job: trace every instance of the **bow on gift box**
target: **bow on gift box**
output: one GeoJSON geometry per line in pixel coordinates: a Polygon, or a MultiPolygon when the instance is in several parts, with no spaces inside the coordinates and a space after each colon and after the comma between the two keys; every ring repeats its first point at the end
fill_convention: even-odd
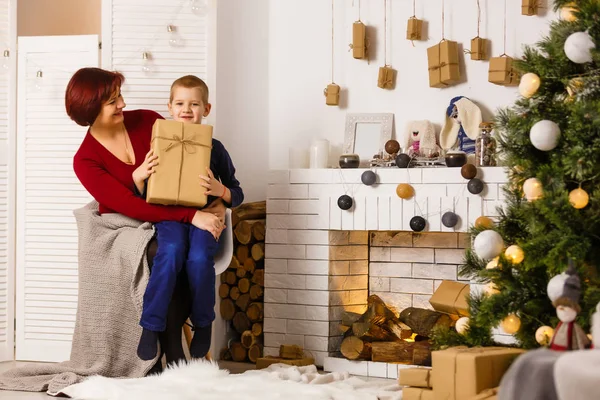
{"type": "Polygon", "coordinates": [[[183,146],[182,147],[182,152],[185,151],[190,154],[194,154],[197,150],[197,146],[205,147],[212,149],[212,147],[199,142],[188,139],[185,139],[181,136],[176,135],[178,134],[174,134],[171,138],[161,136],[157,136],[152,140],[159,139],[166,140],[172,142],[165,148],[165,152],[166,152],[179,145],[183,146]]]}

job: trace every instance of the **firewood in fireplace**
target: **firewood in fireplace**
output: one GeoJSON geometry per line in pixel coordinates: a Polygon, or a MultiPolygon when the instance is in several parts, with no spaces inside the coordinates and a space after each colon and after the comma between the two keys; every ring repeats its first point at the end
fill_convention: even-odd
{"type": "Polygon", "coordinates": [[[234,234],[239,243],[246,245],[250,244],[254,238],[255,241],[264,241],[265,233],[265,219],[257,219],[255,220],[249,220],[241,221],[236,225],[234,230],[234,234]]]}
{"type": "Polygon", "coordinates": [[[449,315],[430,310],[411,307],[402,311],[400,315],[400,320],[411,328],[413,332],[423,336],[430,337],[432,329],[437,326],[446,327],[450,327],[452,324],[452,320],[449,315]]]}
{"type": "Polygon", "coordinates": [[[263,295],[264,291],[263,287],[259,285],[253,284],[250,288],[249,292],[251,300],[255,301],[256,300],[260,299],[263,295]]]}
{"type": "Polygon", "coordinates": [[[266,216],[266,201],[260,201],[258,202],[244,203],[234,209],[232,213],[232,224],[234,228],[241,220],[264,219],[266,216]]]}
{"type": "Polygon", "coordinates": [[[260,261],[264,259],[265,251],[265,245],[263,242],[259,242],[254,244],[251,249],[251,255],[253,260],[256,261],[260,261]]]}
{"type": "Polygon", "coordinates": [[[250,362],[256,363],[258,359],[262,357],[263,351],[263,346],[260,344],[254,344],[249,348],[248,353],[248,358],[250,362]]]}
{"type": "Polygon", "coordinates": [[[236,331],[241,334],[245,331],[251,329],[252,324],[251,323],[245,312],[236,312],[233,318],[233,326],[236,331]]]}
{"type": "Polygon", "coordinates": [[[239,244],[236,248],[236,256],[237,260],[240,265],[244,265],[243,264],[249,256],[249,250],[248,246],[239,244]]]}
{"type": "Polygon", "coordinates": [[[230,299],[226,298],[228,299],[223,299],[220,304],[220,311],[221,317],[225,320],[229,321],[233,319],[236,311],[234,302],[230,299]]]}
{"type": "Polygon", "coordinates": [[[371,360],[374,362],[391,362],[418,365],[431,366],[431,356],[430,343],[427,341],[418,342],[400,341],[395,342],[376,342],[372,343],[372,356],[371,360]]]}
{"type": "Polygon", "coordinates": [[[342,341],[341,345],[340,350],[343,356],[350,360],[357,360],[361,359],[366,360],[370,360],[371,358],[372,344],[368,342],[364,341],[359,338],[355,336],[348,336],[342,341]]]}
{"type": "Polygon", "coordinates": [[[250,288],[250,282],[247,278],[243,278],[238,281],[238,287],[241,293],[248,293],[250,288]]]}
{"type": "Polygon", "coordinates": [[[230,286],[226,283],[222,283],[219,287],[219,291],[218,291],[220,299],[221,298],[227,298],[229,295],[230,290],[230,286]]]}

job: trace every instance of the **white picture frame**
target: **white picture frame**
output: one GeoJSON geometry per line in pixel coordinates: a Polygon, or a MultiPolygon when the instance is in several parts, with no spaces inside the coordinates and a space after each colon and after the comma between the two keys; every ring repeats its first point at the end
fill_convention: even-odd
{"type": "Polygon", "coordinates": [[[394,113],[349,113],[346,115],[344,149],[343,150],[344,154],[358,154],[360,158],[360,167],[368,167],[369,161],[376,154],[383,152],[387,141],[392,139],[394,113]]]}

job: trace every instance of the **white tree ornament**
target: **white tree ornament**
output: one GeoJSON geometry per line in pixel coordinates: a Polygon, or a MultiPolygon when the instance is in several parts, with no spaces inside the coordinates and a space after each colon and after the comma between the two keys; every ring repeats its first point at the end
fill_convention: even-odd
{"type": "Polygon", "coordinates": [[[530,139],[533,146],[539,150],[546,151],[554,150],[558,144],[561,134],[559,126],[551,120],[542,120],[534,124],[530,131],[530,139]]]}
{"type": "Polygon", "coordinates": [[[575,32],[569,36],[565,42],[564,47],[565,54],[572,62],[580,64],[587,63],[592,61],[591,50],[596,47],[590,35],[586,32],[575,32]]]}
{"type": "Polygon", "coordinates": [[[503,239],[500,234],[495,231],[491,230],[485,230],[477,235],[474,242],[474,249],[477,256],[484,260],[488,260],[492,259],[497,256],[502,252],[504,245],[503,239]]]}

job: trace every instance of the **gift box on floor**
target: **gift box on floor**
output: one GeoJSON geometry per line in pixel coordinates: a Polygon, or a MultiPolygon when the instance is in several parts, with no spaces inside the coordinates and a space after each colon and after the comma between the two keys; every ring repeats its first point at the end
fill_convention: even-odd
{"type": "Polygon", "coordinates": [[[353,23],[352,35],[353,41],[351,46],[352,50],[353,58],[358,59],[362,59],[366,58],[366,54],[367,50],[366,45],[366,27],[361,21],[357,21],[353,23]]]}
{"type": "Polygon", "coordinates": [[[180,205],[194,207],[203,207],[207,204],[206,188],[200,185],[199,175],[207,175],[207,170],[210,166],[213,127],[209,125],[193,124],[161,119],[157,119],[153,127],[151,147],[158,156],[159,164],[156,168],[155,173],[150,176],[147,189],[147,202],[155,204],[170,205],[180,205]]]}
{"type": "Polygon", "coordinates": [[[468,400],[488,389],[498,387],[502,377],[515,359],[526,351],[520,349],[501,347],[481,347],[477,348],[456,347],[445,350],[432,352],[432,363],[435,373],[432,378],[433,388],[435,395],[435,400],[468,400]]]}
{"type": "Polygon", "coordinates": [[[402,386],[407,386],[419,388],[432,388],[431,379],[432,369],[428,368],[406,368],[404,369],[400,369],[399,372],[398,383],[402,386]]]}
{"type": "Polygon", "coordinates": [[[539,0],[522,0],[522,15],[530,16],[535,15],[537,15],[539,6],[539,0]]]}
{"type": "Polygon", "coordinates": [[[435,400],[434,393],[431,389],[427,389],[411,387],[406,387],[402,389],[402,400],[435,400]]]}
{"type": "Polygon", "coordinates": [[[504,56],[490,58],[488,78],[489,82],[499,85],[508,86],[515,86],[519,84],[519,74],[513,67],[513,58],[504,55],[504,56]]]}
{"type": "Polygon", "coordinates": [[[406,39],[411,40],[421,40],[422,38],[422,29],[423,21],[418,19],[415,17],[411,17],[408,21],[407,26],[407,30],[406,39]]]}
{"type": "Polygon", "coordinates": [[[465,316],[469,316],[469,309],[467,299],[470,293],[470,285],[468,284],[452,281],[443,281],[441,284],[431,297],[429,302],[436,311],[456,315],[465,316]]]}
{"type": "Polygon", "coordinates": [[[497,388],[487,389],[485,390],[478,395],[470,398],[469,400],[497,400],[498,388],[496,387],[497,388]]]}
{"type": "Polygon", "coordinates": [[[460,80],[459,59],[459,52],[457,42],[444,40],[438,44],[427,49],[429,76],[429,83],[430,87],[441,88],[446,87],[460,80]]]}

